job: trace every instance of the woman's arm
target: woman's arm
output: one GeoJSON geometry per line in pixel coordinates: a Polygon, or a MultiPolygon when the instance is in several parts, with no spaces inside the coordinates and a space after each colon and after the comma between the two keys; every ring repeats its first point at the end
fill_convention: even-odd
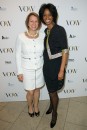
{"type": "Polygon", "coordinates": [[[64,72],[67,62],[68,58],[68,49],[64,49],[67,50],[66,52],[64,51],[62,51],[62,60],[59,73],[58,74],[58,80],[62,80],[64,77],[64,72]]]}
{"type": "Polygon", "coordinates": [[[19,37],[17,37],[16,46],[16,60],[17,72],[17,76],[20,81],[23,81],[23,73],[21,63],[21,41],[19,37]]]}

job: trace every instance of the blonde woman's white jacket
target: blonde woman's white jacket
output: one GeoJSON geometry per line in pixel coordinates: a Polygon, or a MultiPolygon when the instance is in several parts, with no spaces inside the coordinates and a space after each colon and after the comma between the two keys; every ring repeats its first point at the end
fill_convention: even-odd
{"type": "Polygon", "coordinates": [[[35,70],[43,66],[43,59],[44,43],[44,34],[40,33],[38,38],[34,39],[31,39],[26,36],[25,33],[22,33],[18,35],[16,42],[16,59],[17,71],[17,75],[19,74],[23,74],[23,68],[28,69],[33,69],[35,70]]]}

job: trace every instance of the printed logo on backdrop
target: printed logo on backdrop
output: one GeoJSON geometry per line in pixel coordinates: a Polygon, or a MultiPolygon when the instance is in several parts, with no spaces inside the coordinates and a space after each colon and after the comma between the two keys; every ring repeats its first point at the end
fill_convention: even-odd
{"type": "Polygon", "coordinates": [[[8,85],[10,87],[14,86],[14,84],[9,82],[8,85]]]}
{"type": "Polygon", "coordinates": [[[19,10],[22,12],[29,12],[27,11],[32,12],[35,10],[35,6],[19,6],[19,10]]]}
{"type": "Polygon", "coordinates": [[[12,62],[10,61],[5,61],[5,64],[12,64],[12,62]]]}
{"type": "Polygon", "coordinates": [[[85,57],[85,61],[87,62],[87,57],[85,57]]]}
{"type": "Polygon", "coordinates": [[[1,7],[0,5],[0,11],[5,11],[7,9],[5,7],[1,7]]]}
{"type": "Polygon", "coordinates": [[[79,26],[81,22],[81,20],[66,20],[66,24],[69,26],[79,26]]]}
{"type": "Polygon", "coordinates": [[[77,11],[77,8],[72,6],[71,7],[71,11],[77,11]]]}
{"type": "Polygon", "coordinates": [[[9,97],[13,98],[11,97],[18,97],[18,93],[5,93],[5,94],[7,98],[9,97]]]}
{"type": "Polygon", "coordinates": [[[2,40],[6,40],[10,38],[6,36],[2,36],[2,40]]]}
{"type": "Polygon", "coordinates": [[[83,79],[83,81],[82,79],[83,83],[87,83],[87,79],[83,79]]]}
{"type": "Polygon", "coordinates": [[[66,73],[71,74],[76,74],[77,73],[77,69],[66,69],[66,73]]]}
{"type": "Polygon", "coordinates": [[[69,38],[75,38],[76,36],[71,34],[70,33],[69,38]]]}
{"type": "Polygon", "coordinates": [[[0,48],[0,53],[3,53],[1,54],[6,53],[13,53],[14,51],[14,49],[12,48],[0,48]]]}
{"type": "Polygon", "coordinates": [[[13,22],[8,20],[6,21],[0,21],[0,26],[3,27],[11,27],[12,23],[13,22]]]}
{"type": "Polygon", "coordinates": [[[69,46],[69,51],[78,51],[79,50],[79,46],[69,46]]]}
{"type": "Polygon", "coordinates": [[[68,80],[68,83],[73,83],[73,80],[68,80]]]}
{"type": "Polygon", "coordinates": [[[74,62],[74,59],[68,59],[69,62],[74,62]]]}
{"type": "Polygon", "coordinates": [[[5,77],[12,77],[17,76],[15,72],[2,72],[2,75],[5,77]]]}
{"type": "Polygon", "coordinates": [[[68,89],[64,90],[64,93],[66,94],[75,93],[75,89],[68,89]]]}

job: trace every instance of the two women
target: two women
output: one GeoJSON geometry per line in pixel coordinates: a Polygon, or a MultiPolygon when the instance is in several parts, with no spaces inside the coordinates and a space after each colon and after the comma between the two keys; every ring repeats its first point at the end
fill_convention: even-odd
{"type": "Polygon", "coordinates": [[[40,7],[39,11],[39,15],[41,22],[47,26],[47,28],[45,30],[44,47],[43,44],[43,36],[37,31],[40,26],[40,22],[38,16],[34,13],[29,14],[26,21],[26,24],[28,31],[24,33],[20,34],[17,40],[16,54],[18,73],[18,78],[19,80],[24,82],[25,89],[27,90],[27,99],[29,107],[29,114],[32,118],[34,115],[39,116],[39,112],[38,103],[40,92],[40,87],[44,85],[44,79],[45,78],[46,85],[49,93],[50,100],[50,104],[49,108],[46,113],[47,114],[53,113],[52,114],[52,118],[50,123],[50,127],[52,128],[55,126],[57,119],[57,110],[59,99],[57,92],[59,90],[63,87],[65,78],[65,71],[68,55],[68,49],[66,33],[65,29],[62,26],[58,25],[57,26],[57,21],[58,15],[56,7],[52,4],[48,3],[50,4],[44,4],[40,7]],[[44,57],[44,67],[43,64],[43,55],[44,57]],[[44,78],[43,77],[43,72],[44,74],[44,78]],[[43,71],[42,73],[42,69],[43,67],[43,71]],[[43,52],[44,49],[44,54],[43,52]]]}

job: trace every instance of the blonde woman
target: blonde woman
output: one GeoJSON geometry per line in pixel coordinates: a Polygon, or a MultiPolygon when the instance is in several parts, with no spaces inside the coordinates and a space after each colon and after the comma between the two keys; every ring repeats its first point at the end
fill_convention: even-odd
{"type": "Polygon", "coordinates": [[[40,89],[43,85],[44,86],[43,68],[43,53],[44,47],[43,43],[44,35],[40,33],[39,32],[39,28],[40,30],[41,23],[38,16],[34,11],[27,16],[25,23],[27,28],[27,31],[20,34],[18,36],[16,43],[16,55],[17,71],[17,76],[19,81],[23,81],[24,87],[24,88],[27,92],[26,99],[27,97],[28,107],[28,113],[30,117],[39,116],[40,114],[39,105],[40,89]]]}

